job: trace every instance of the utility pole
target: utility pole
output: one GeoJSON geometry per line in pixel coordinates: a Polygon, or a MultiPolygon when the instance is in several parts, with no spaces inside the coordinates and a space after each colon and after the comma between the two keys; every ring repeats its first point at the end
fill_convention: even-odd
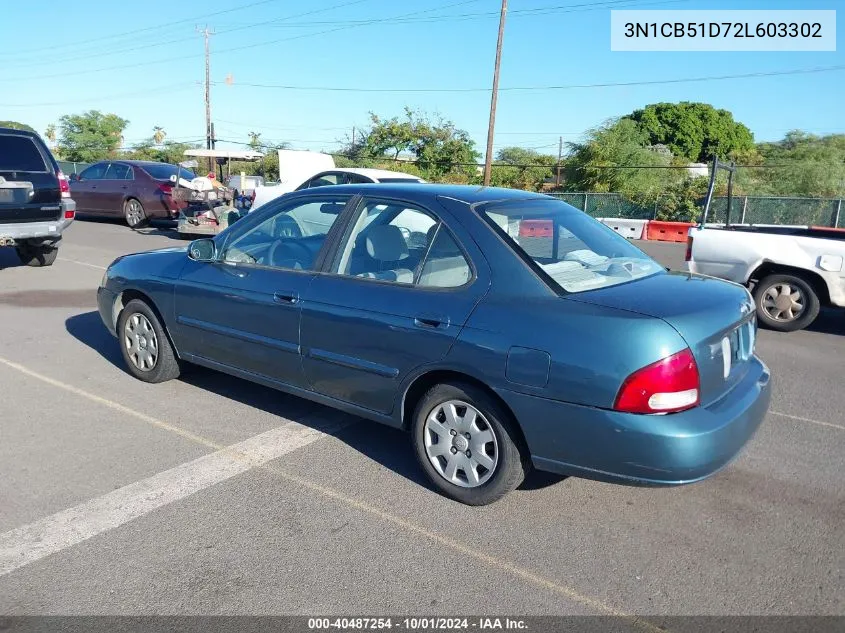
{"type": "Polygon", "coordinates": [[[486,152],[483,180],[484,186],[489,186],[491,175],[492,158],[495,122],[501,55],[507,6],[507,0],[502,0],[494,69],[493,85],[492,90],[486,152]]]}
{"type": "Polygon", "coordinates": [[[351,148],[353,152],[355,151],[356,133],[356,129],[353,125],[352,131],[351,144],[351,148]]]}
{"type": "MultiPolygon", "coordinates": [[[[204,97],[205,103],[206,135],[207,149],[214,149],[214,136],[213,125],[211,121],[210,82],[210,58],[209,37],[215,33],[206,26],[202,29],[196,28],[197,32],[204,36],[205,65],[205,90],[204,97]]],[[[214,170],[213,159],[209,156],[209,171],[214,170]]]]}
{"type": "Polygon", "coordinates": [[[563,142],[562,135],[559,138],[559,149],[557,167],[555,181],[555,185],[557,189],[560,185],[561,169],[563,142]]]}

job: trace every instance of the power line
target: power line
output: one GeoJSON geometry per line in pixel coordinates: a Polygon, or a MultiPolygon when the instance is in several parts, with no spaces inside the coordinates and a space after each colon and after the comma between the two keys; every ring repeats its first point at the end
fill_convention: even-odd
{"type": "MultiPolygon", "coordinates": [[[[543,91],[635,86],[701,82],[805,74],[831,72],[845,70],[845,64],[821,67],[724,75],[674,78],[670,79],[561,85],[500,87],[498,91],[543,91]]],[[[305,91],[349,92],[368,93],[463,93],[490,92],[489,87],[453,88],[370,88],[327,86],[308,86],[279,84],[247,83],[240,82],[231,85],[242,87],[305,91]]]]}
{"type": "MultiPolygon", "coordinates": [[[[254,23],[221,31],[216,32],[217,35],[223,35],[257,26],[264,26],[268,24],[281,21],[337,9],[362,3],[371,0],[351,0],[351,1],[325,8],[281,17],[265,22],[254,23]]],[[[126,53],[141,50],[148,50],[150,46],[149,42],[125,48],[113,49],[109,51],[112,55],[126,53]]],[[[77,61],[99,57],[103,57],[102,50],[99,51],[63,58],[63,62],[77,61]]],[[[26,68],[50,65],[56,64],[54,58],[38,62],[21,64],[15,64],[16,67],[26,68]]],[[[189,40],[186,37],[164,42],[164,46],[180,45],[189,40]]],[[[180,56],[180,59],[189,59],[197,55],[180,56]]],[[[161,44],[159,35],[155,43],[161,44]]]]}
{"type": "MultiPolygon", "coordinates": [[[[243,10],[257,6],[279,1],[280,0],[258,0],[245,5],[240,5],[230,8],[189,18],[173,21],[169,21],[163,26],[170,27],[176,25],[194,22],[201,19],[206,20],[211,17],[243,10]]],[[[93,42],[100,42],[109,40],[122,38],[139,33],[151,31],[160,31],[163,25],[159,23],[155,25],[132,30],[98,38],[85,40],[86,47],[93,42]]],[[[76,42],[54,45],[49,46],[51,56],[55,57],[55,51],[76,46],[82,42],[76,42]]],[[[44,48],[43,45],[35,48],[19,50],[15,52],[43,52],[44,48]]]]}
{"type": "Polygon", "coordinates": [[[79,97],[71,100],[35,103],[20,103],[12,104],[6,103],[0,104],[0,107],[40,107],[69,105],[82,102],[95,102],[115,100],[131,97],[135,98],[140,97],[161,99],[160,91],[177,91],[186,90],[197,86],[196,82],[181,82],[173,84],[158,86],[156,92],[152,92],[148,89],[143,90],[96,97],[79,97]]]}
{"type": "MultiPolygon", "coordinates": [[[[347,22],[336,28],[311,33],[226,48],[219,55],[311,37],[319,36],[368,24],[376,24],[394,21],[417,15],[474,3],[482,0],[466,0],[429,9],[383,18],[377,18],[353,24],[347,22]]],[[[91,73],[151,66],[158,64],[172,63],[172,58],[165,58],[156,60],[91,69],[42,75],[11,78],[12,81],[35,80],[82,75],[91,73]]],[[[576,12],[606,8],[613,2],[632,2],[636,0],[600,0],[596,2],[567,6],[574,7],[584,7],[571,12],[576,12]]],[[[355,0],[351,2],[310,12],[305,14],[315,13],[358,3],[366,0],[355,0]]],[[[687,0],[662,0],[662,2],[651,2],[648,4],[662,4],[689,1],[687,0]]],[[[180,60],[200,58],[201,54],[180,55],[180,60]]],[[[296,16],[289,16],[275,20],[276,21],[304,15],[300,14],[296,16]]],[[[231,32],[237,29],[230,29],[219,33],[221,34],[231,32]]],[[[132,49],[148,49],[149,45],[132,49]]],[[[253,24],[259,27],[267,22],[253,24]]],[[[248,27],[244,26],[236,28],[240,30],[248,27]]],[[[122,52],[130,51],[126,49],[122,52]]]]}

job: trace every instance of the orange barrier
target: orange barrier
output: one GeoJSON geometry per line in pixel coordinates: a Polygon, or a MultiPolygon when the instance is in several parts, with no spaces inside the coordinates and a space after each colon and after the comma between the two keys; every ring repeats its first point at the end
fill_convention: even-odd
{"type": "Polygon", "coordinates": [[[519,237],[553,237],[553,222],[550,220],[522,220],[519,229],[519,237]]]}
{"type": "Polygon", "coordinates": [[[652,220],[647,223],[646,228],[646,239],[650,240],[674,242],[685,243],[687,240],[688,229],[696,225],[694,223],[682,222],[678,222],[656,221],[652,220]]]}
{"type": "Polygon", "coordinates": [[[809,228],[811,229],[818,230],[833,231],[838,232],[845,232],[845,228],[839,228],[823,226],[810,226],[809,228]]]}

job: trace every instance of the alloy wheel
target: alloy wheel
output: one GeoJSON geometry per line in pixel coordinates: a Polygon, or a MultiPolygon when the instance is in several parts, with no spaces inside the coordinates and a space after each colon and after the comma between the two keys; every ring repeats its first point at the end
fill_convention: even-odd
{"type": "Polygon", "coordinates": [[[762,299],[762,306],[769,317],[775,321],[786,322],[799,318],[805,309],[806,299],[801,289],[796,286],[783,282],[774,284],[765,290],[762,299]]]}

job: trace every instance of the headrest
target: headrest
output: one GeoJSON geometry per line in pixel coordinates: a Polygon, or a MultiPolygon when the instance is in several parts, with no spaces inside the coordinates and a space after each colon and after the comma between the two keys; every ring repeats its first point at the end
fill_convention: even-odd
{"type": "Polygon", "coordinates": [[[400,260],[408,256],[408,247],[406,242],[399,227],[387,224],[374,227],[368,232],[366,241],[367,251],[370,256],[380,261],[395,261],[400,260]]]}

